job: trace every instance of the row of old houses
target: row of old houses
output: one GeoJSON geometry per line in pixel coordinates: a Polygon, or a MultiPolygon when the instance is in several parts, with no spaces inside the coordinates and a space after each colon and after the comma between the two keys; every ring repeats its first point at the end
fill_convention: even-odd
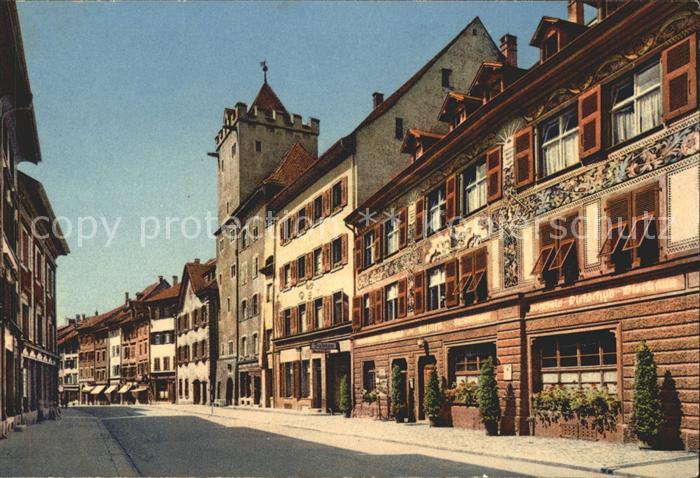
{"type": "Polygon", "coordinates": [[[0,178],[0,228],[2,232],[2,259],[0,266],[0,437],[4,437],[16,427],[30,424],[47,417],[57,400],[58,362],[56,335],[56,281],[57,259],[69,252],[43,184],[17,168],[22,163],[38,164],[41,160],[38,135],[19,22],[14,2],[3,2],[0,7],[0,160],[3,169],[0,178]]]}
{"type": "Polygon", "coordinates": [[[697,99],[698,8],[696,4],[570,0],[567,19],[543,17],[529,43],[540,51],[540,60],[528,69],[518,64],[518,37],[504,34],[497,46],[477,17],[391,95],[373,94],[370,114],[324,152],[318,153],[319,121],[289,112],[266,79],[252,103],[225,108],[212,155],[216,162],[218,224],[215,261],[186,264],[180,285],[159,281],[113,311],[82,320],[76,326],[79,385],[83,401],[166,400],[190,403],[339,411],[342,377],[351,381],[354,416],[390,416],[390,373],[396,366],[405,378],[409,420],[423,420],[427,378],[435,370],[445,387],[475,382],[484,358],[495,358],[502,413],[500,432],[618,440],[629,437],[635,349],[644,340],[655,351],[666,417],[663,429],[667,442],[697,451],[699,410],[698,229],[699,130],[697,99]],[[574,420],[554,430],[537,421],[532,396],[551,386],[607,390],[623,407],[615,428],[595,431],[574,420]],[[175,337],[166,352],[155,352],[169,332],[175,337]],[[168,352],[173,371],[158,382],[168,352]],[[120,341],[119,370],[109,351],[120,341]]]}
{"type": "Polygon", "coordinates": [[[656,352],[666,416],[664,432],[668,442],[694,450],[698,448],[698,189],[697,32],[699,24],[698,5],[571,0],[567,18],[543,17],[529,43],[540,51],[540,60],[528,69],[518,64],[518,37],[508,34],[496,46],[478,17],[390,96],[373,93],[373,110],[354,130],[318,154],[319,121],[290,113],[266,80],[251,105],[240,103],[224,110],[222,126],[215,138],[218,194],[216,273],[221,311],[209,340],[218,352],[211,394],[222,404],[338,411],[342,376],[351,381],[355,416],[391,416],[389,377],[394,366],[404,373],[411,419],[426,419],[423,404],[428,375],[435,369],[445,386],[476,381],[482,360],[495,358],[503,413],[500,432],[620,440],[629,436],[635,349],[643,339],[656,352]],[[616,428],[599,432],[578,423],[565,423],[555,433],[538,424],[531,398],[546,387],[557,386],[606,390],[622,404],[616,428]]]}

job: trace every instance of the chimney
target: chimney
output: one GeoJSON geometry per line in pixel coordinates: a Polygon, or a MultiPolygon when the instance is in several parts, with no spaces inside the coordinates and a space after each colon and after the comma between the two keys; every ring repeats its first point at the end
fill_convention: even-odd
{"type": "Polygon", "coordinates": [[[195,258],[194,261],[195,264],[200,264],[200,258],[195,258]]]}
{"type": "Polygon", "coordinates": [[[80,314],[76,314],[75,316],[75,320],[78,321],[80,320],[80,314]]]}
{"type": "Polygon", "coordinates": [[[129,301],[129,292],[125,292],[125,303],[128,303],[129,301]]]}
{"type": "Polygon", "coordinates": [[[515,67],[517,67],[517,37],[510,34],[505,34],[501,39],[501,43],[500,50],[505,58],[505,64],[515,67]]]}
{"type": "Polygon", "coordinates": [[[377,108],[384,100],[384,96],[383,93],[379,92],[375,92],[372,94],[373,100],[373,108],[377,108]]]}
{"type": "Polygon", "coordinates": [[[159,275],[158,278],[159,283],[163,281],[163,276],[161,275],[159,275]]]}
{"type": "Polygon", "coordinates": [[[568,21],[574,23],[583,25],[585,23],[584,16],[584,6],[582,0],[568,0],[568,21]]]}
{"type": "Polygon", "coordinates": [[[85,314],[82,314],[82,320],[85,320],[86,317],[85,314]]]}
{"type": "Polygon", "coordinates": [[[178,281],[178,277],[177,275],[173,275],[172,278],[172,286],[173,286],[177,285],[178,281]]]}

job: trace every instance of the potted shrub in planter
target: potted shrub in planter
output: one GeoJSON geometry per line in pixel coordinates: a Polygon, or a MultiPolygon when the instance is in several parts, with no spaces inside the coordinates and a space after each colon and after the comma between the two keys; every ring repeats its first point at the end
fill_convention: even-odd
{"type": "Polygon", "coordinates": [[[663,420],[663,416],[657,374],[657,369],[653,353],[643,340],[636,351],[636,365],[634,383],[633,409],[630,425],[633,432],[644,445],[653,448],[657,446],[663,420]]]}
{"type": "Polygon", "coordinates": [[[395,365],[392,370],[391,395],[391,404],[392,412],[397,423],[403,423],[406,412],[406,394],[405,377],[399,366],[395,365]]]}
{"type": "Polygon", "coordinates": [[[439,418],[442,408],[442,397],[436,370],[432,370],[425,392],[424,401],[424,410],[429,419],[430,426],[439,426],[439,418]]]}
{"type": "Polygon", "coordinates": [[[494,435],[498,434],[498,425],[501,417],[501,413],[496,380],[496,375],[492,357],[488,357],[482,364],[480,372],[479,383],[477,394],[477,400],[482,420],[488,435],[494,435]]]}
{"type": "Polygon", "coordinates": [[[339,408],[346,418],[350,417],[352,410],[352,400],[349,382],[347,375],[345,375],[341,378],[340,387],[340,391],[339,408]]]}
{"type": "Polygon", "coordinates": [[[480,417],[476,395],[477,389],[476,384],[472,383],[459,382],[454,384],[444,392],[446,400],[449,405],[449,414],[453,427],[460,428],[475,429],[479,429],[483,428],[480,417]]]}

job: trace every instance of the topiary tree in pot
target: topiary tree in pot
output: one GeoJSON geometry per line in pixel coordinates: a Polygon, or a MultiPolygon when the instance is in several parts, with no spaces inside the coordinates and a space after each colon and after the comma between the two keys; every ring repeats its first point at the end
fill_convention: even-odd
{"type": "Polygon", "coordinates": [[[633,412],[630,425],[633,432],[645,445],[652,447],[657,446],[663,420],[663,415],[659,387],[657,379],[657,369],[653,353],[643,340],[636,350],[636,365],[634,383],[633,412]]]}
{"type": "Polygon", "coordinates": [[[478,390],[477,391],[477,400],[482,420],[488,435],[494,435],[498,434],[498,426],[501,414],[496,378],[496,372],[492,357],[488,357],[481,365],[478,390]]]}
{"type": "Polygon", "coordinates": [[[340,386],[340,391],[339,408],[346,418],[348,418],[351,416],[352,408],[352,400],[350,386],[348,376],[344,375],[341,379],[340,386]]]}
{"type": "Polygon", "coordinates": [[[438,378],[436,370],[433,370],[430,375],[428,383],[426,387],[424,401],[424,410],[430,421],[430,426],[437,426],[438,424],[439,417],[442,407],[442,397],[438,378]]]}
{"type": "Polygon", "coordinates": [[[405,377],[398,365],[394,365],[392,371],[391,394],[391,404],[392,412],[397,423],[402,423],[404,420],[406,412],[406,394],[405,377]]]}

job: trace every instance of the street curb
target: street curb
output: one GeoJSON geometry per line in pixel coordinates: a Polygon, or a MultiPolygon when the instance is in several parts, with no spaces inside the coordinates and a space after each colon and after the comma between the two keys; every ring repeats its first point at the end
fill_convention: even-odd
{"type": "MultiPolygon", "coordinates": [[[[282,424],[278,426],[287,428],[324,433],[353,438],[366,439],[389,443],[427,448],[442,451],[454,452],[477,456],[482,456],[491,458],[506,459],[546,466],[565,468],[573,470],[604,474],[608,475],[635,478],[639,476],[619,470],[623,468],[627,468],[680,461],[694,458],[693,455],[644,462],[632,463],[616,466],[604,467],[593,467],[526,458],[498,454],[478,451],[467,451],[458,448],[432,445],[421,443],[413,443],[404,441],[347,433],[331,432],[309,427],[282,424]]],[[[228,417],[222,414],[191,411],[191,413],[206,416],[213,416],[233,420],[240,420],[234,417],[228,417]]],[[[178,411],[177,405],[167,406],[159,405],[169,409],[178,411]]],[[[242,410],[238,408],[235,410],[263,412],[268,410],[242,410]]],[[[188,410],[178,410],[184,413],[188,410]]]]}

